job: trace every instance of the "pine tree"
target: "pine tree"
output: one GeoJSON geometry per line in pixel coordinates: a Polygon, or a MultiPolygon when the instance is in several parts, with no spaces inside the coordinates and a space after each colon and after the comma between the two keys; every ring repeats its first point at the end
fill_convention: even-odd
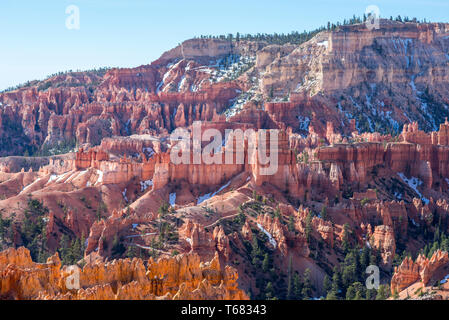
{"type": "Polygon", "coordinates": [[[119,239],[117,235],[115,235],[113,240],[112,247],[111,251],[112,255],[118,255],[118,256],[122,255],[125,251],[126,250],[124,246],[120,240],[119,239]]]}
{"type": "Polygon", "coordinates": [[[340,272],[337,267],[334,267],[333,272],[332,282],[332,286],[331,291],[337,296],[339,296],[341,291],[341,285],[342,287],[341,281],[341,277],[340,272]]]}
{"type": "Polygon", "coordinates": [[[252,250],[251,254],[253,258],[258,256],[260,253],[260,249],[257,238],[254,234],[253,236],[252,241],[252,250]]]}
{"type": "Polygon", "coordinates": [[[386,300],[389,296],[390,295],[389,286],[387,285],[380,285],[378,291],[377,289],[377,293],[376,300],[386,300]]]}
{"type": "Polygon", "coordinates": [[[274,217],[279,219],[281,218],[281,214],[279,206],[278,206],[275,211],[274,213],[274,217]]]}
{"type": "Polygon", "coordinates": [[[370,255],[370,251],[368,247],[367,246],[363,247],[363,248],[359,258],[361,269],[365,270],[368,267],[369,263],[370,255]]]}
{"type": "Polygon", "coordinates": [[[266,286],[265,291],[266,299],[268,300],[272,300],[270,299],[274,298],[274,291],[273,286],[271,282],[268,282],[266,286]]]}
{"type": "Polygon", "coordinates": [[[349,286],[346,292],[346,300],[354,300],[356,293],[356,291],[353,285],[349,286]]]}
{"type": "Polygon", "coordinates": [[[263,272],[267,273],[269,271],[270,267],[270,262],[269,258],[268,253],[265,253],[263,262],[262,263],[262,268],[263,272]]]}
{"type": "Polygon", "coordinates": [[[366,297],[366,292],[365,288],[362,283],[358,282],[354,282],[352,286],[355,288],[355,295],[354,300],[364,300],[365,295],[366,297]]]}
{"type": "Polygon", "coordinates": [[[126,257],[131,259],[137,257],[136,247],[130,245],[130,247],[129,245],[126,253],[126,257]]]}
{"type": "Polygon", "coordinates": [[[80,239],[76,239],[72,241],[71,253],[72,257],[72,263],[75,263],[82,258],[82,251],[81,246],[80,239]]]}
{"type": "Polygon", "coordinates": [[[60,238],[58,251],[61,259],[62,265],[68,265],[70,264],[69,249],[69,242],[68,238],[64,233],[60,238]]]}
{"type": "Polygon", "coordinates": [[[443,234],[442,237],[441,244],[440,246],[441,250],[445,251],[449,251],[449,241],[447,237],[443,234]]]}
{"type": "Polygon", "coordinates": [[[337,293],[333,290],[329,291],[329,292],[326,297],[326,300],[339,300],[337,293]]]}
{"type": "Polygon", "coordinates": [[[328,275],[326,274],[323,280],[323,288],[326,294],[331,290],[332,286],[332,284],[328,275]]]}
{"type": "Polygon", "coordinates": [[[342,245],[344,252],[347,253],[350,247],[349,240],[350,231],[350,227],[349,224],[345,223],[343,227],[344,233],[342,245]]]}
{"type": "Polygon", "coordinates": [[[377,294],[375,289],[368,289],[370,290],[366,290],[365,299],[368,300],[374,300],[376,296],[376,294],[377,294]]]}
{"type": "Polygon", "coordinates": [[[308,267],[304,272],[303,277],[303,281],[302,296],[304,300],[309,300],[312,296],[312,289],[313,291],[311,280],[311,271],[308,267]]]}
{"type": "Polygon", "coordinates": [[[431,258],[434,253],[439,249],[439,245],[438,242],[434,242],[431,249],[430,250],[428,256],[428,258],[431,258]]]}
{"type": "Polygon", "coordinates": [[[439,242],[440,238],[440,231],[438,225],[435,230],[434,235],[433,241],[435,242],[439,242]]]}
{"type": "Polygon", "coordinates": [[[294,217],[292,216],[289,217],[288,230],[291,232],[295,231],[294,217]]]}
{"type": "Polygon", "coordinates": [[[82,256],[84,256],[84,252],[86,248],[86,240],[84,234],[85,233],[82,233],[81,240],[80,239],[81,246],[81,250],[82,256]]]}
{"type": "Polygon", "coordinates": [[[312,219],[313,217],[311,213],[309,212],[306,218],[305,235],[308,242],[310,242],[310,240],[312,229],[312,219]]]}
{"type": "Polygon", "coordinates": [[[303,285],[299,276],[296,272],[293,277],[293,282],[294,296],[296,300],[301,300],[302,298],[302,293],[303,285]]]}
{"type": "Polygon", "coordinates": [[[291,300],[294,298],[293,289],[294,289],[293,286],[292,267],[292,256],[289,257],[288,273],[288,277],[287,294],[287,300],[291,300]]]}
{"type": "Polygon", "coordinates": [[[327,209],[326,206],[323,206],[321,210],[321,214],[320,214],[322,219],[325,221],[329,220],[328,219],[327,209]]]}

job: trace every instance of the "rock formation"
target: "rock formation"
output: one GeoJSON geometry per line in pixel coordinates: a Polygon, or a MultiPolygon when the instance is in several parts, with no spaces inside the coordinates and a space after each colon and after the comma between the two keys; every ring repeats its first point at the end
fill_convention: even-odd
{"type": "Polygon", "coordinates": [[[448,253],[437,250],[430,259],[423,256],[424,255],[419,255],[415,263],[412,259],[408,257],[402,262],[400,266],[395,267],[395,271],[391,281],[391,287],[392,293],[398,292],[399,293],[417,281],[421,282],[422,286],[426,286],[439,268],[446,266],[449,262],[448,253]]]}
{"type": "Polygon", "coordinates": [[[53,299],[76,300],[118,300],[141,299],[179,299],[183,300],[206,299],[213,299],[236,300],[247,299],[246,294],[238,288],[237,280],[238,276],[236,270],[228,266],[221,266],[217,255],[209,263],[201,263],[198,255],[192,254],[179,256],[175,258],[166,258],[155,261],[150,259],[146,270],[142,260],[138,259],[117,260],[107,263],[88,264],[81,269],[76,266],[71,269],[65,266],[61,269],[61,263],[57,254],[49,259],[46,264],[37,264],[32,261],[28,250],[20,248],[16,249],[9,249],[0,253],[0,297],[8,299],[53,299]]]}

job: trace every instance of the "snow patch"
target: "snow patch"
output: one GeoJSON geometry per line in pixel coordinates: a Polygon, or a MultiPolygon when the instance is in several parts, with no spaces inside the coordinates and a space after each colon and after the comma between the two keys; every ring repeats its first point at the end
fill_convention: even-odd
{"type": "Polygon", "coordinates": [[[126,195],[127,189],[126,187],[122,193],[123,197],[124,198],[127,203],[128,201],[128,199],[126,195]]]}
{"type": "Polygon", "coordinates": [[[183,87],[186,82],[186,77],[184,74],[181,78],[180,82],[178,84],[178,92],[181,92],[182,87],[183,87]]]}
{"type": "Polygon", "coordinates": [[[56,183],[62,182],[71,172],[69,172],[71,171],[67,172],[59,176],[59,177],[56,181],[56,183]]]}
{"type": "Polygon", "coordinates": [[[148,159],[150,159],[154,154],[154,150],[150,147],[144,147],[142,150],[144,154],[148,155],[148,159]]]}
{"type": "Polygon", "coordinates": [[[213,193],[209,193],[199,197],[197,201],[197,205],[198,205],[207,200],[213,197],[219,193],[230,185],[231,181],[228,182],[217,190],[217,191],[213,193]]]}
{"type": "Polygon", "coordinates": [[[319,46],[322,46],[326,48],[327,49],[328,49],[329,43],[327,40],[326,41],[322,41],[316,44],[319,46]]]}
{"type": "Polygon", "coordinates": [[[411,177],[409,180],[402,172],[399,172],[398,175],[405,183],[409,185],[409,187],[413,189],[418,195],[422,201],[426,204],[430,203],[429,202],[429,199],[426,198],[422,196],[422,194],[418,191],[418,187],[422,185],[423,183],[421,180],[415,177],[411,177]]]}
{"type": "Polygon", "coordinates": [[[98,176],[98,178],[94,185],[96,185],[103,182],[103,177],[104,173],[102,171],[98,170],[96,170],[96,172],[98,176]]]}
{"type": "Polygon", "coordinates": [[[58,175],[54,174],[52,174],[49,179],[47,183],[49,183],[58,179],[59,178],[58,175]]]}
{"type": "Polygon", "coordinates": [[[299,121],[299,127],[301,130],[308,131],[309,127],[311,121],[310,118],[301,116],[297,116],[297,117],[299,121]]]}
{"type": "Polygon", "coordinates": [[[176,198],[176,193],[170,193],[169,198],[169,202],[171,206],[175,206],[176,198]]]}
{"type": "Polygon", "coordinates": [[[269,232],[265,229],[263,227],[261,224],[257,223],[258,228],[268,236],[270,244],[275,248],[277,247],[277,243],[276,241],[269,232]]]}
{"type": "Polygon", "coordinates": [[[412,217],[411,220],[412,224],[416,227],[420,227],[420,226],[412,217]]]}
{"type": "Polygon", "coordinates": [[[148,180],[146,181],[142,181],[140,182],[141,188],[141,192],[144,192],[148,187],[152,187],[153,186],[153,182],[152,180],[148,180]]]}
{"type": "Polygon", "coordinates": [[[23,188],[21,192],[22,193],[29,189],[30,187],[39,182],[42,178],[39,178],[37,179],[23,188]]]}

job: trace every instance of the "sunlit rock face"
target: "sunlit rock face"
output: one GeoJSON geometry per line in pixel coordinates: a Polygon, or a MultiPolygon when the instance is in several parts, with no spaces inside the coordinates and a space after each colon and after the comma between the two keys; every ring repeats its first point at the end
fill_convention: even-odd
{"type": "Polygon", "coordinates": [[[43,265],[32,262],[28,249],[22,248],[17,250],[9,249],[0,253],[0,296],[5,299],[24,299],[31,300],[36,299],[51,300],[55,299],[70,300],[119,300],[146,299],[150,300],[163,299],[196,300],[200,299],[219,300],[239,300],[248,299],[245,293],[239,289],[237,284],[238,274],[236,270],[228,266],[222,267],[217,255],[208,263],[201,263],[198,255],[192,254],[169,258],[148,261],[147,269],[142,260],[138,259],[115,260],[109,263],[100,262],[88,264],[75,273],[65,266],[61,269],[61,262],[57,254],[48,259],[43,265]],[[76,277],[75,282],[70,282],[76,277]]]}

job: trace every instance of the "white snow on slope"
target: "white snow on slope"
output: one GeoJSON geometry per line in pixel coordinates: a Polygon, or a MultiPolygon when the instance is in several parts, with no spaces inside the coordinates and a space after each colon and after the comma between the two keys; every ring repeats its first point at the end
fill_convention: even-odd
{"type": "Polygon", "coordinates": [[[231,181],[228,182],[217,190],[217,191],[213,193],[209,193],[199,197],[197,201],[197,205],[198,205],[207,200],[213,197],[229,186],[231,181]]]}
{"type": "Polygon", "coordinates": [[[267,235],[269,239],[270,244],[275,248],[277,247],[277,243],[276,241],[269,232],[265,229],[264,229],[262,225],[258,223],[257,225],[259,229],[267,235]]]}
{"type": "Polygon", "coordinates": [[[171,206],[175,206],[176,198],[176,193],[170,193],[169,198],[169,202],[171,206]]]}
{"type": "Polygon", "coordinates": [[[142,149],[143,153],[148,154],[148,159],[150,159],[154,154],[154,150],[150,147],[145,147],[142,149]]]}
{"type": "Polygon", "coordinates": [[[319,46],[323,46],[327,48],[328,48],[329,43],[326,39],[326,41],[323,41],[316,44],[319,46]]]}
{"type": "Polygon", "coordinates": [[[58,179],[59,177],[58,175],[54,174],[52,174],[49,179],[47,183],[49,183],[58,179]]]}
{"type": "Polygon", "coordinates": [[[299,124],[299,128],[302,130],[307,131],[309,130],[309,126],[311,121],[309,117],[298,116],[299,124]]]}
{"type": "Polygon", "coordinates": [[[398,174],[401,179],[407,184],[409,185],[409,187],[413,189],[418,195],[422,201],[426,204],[430,203],[429,202],[429,199],[426,198],[419,192],[418,187],[419,186],[423,184],[423,182],[419,179],[415,177],[411,177],[409,180],[402,172],[399,172],[398,174]]]}
{"type": "Polygon", "coordinates": [[[411,220],[412,224],[416,227],[420,227],[420,226],[412,217],[411,220]]]}
{"type": "Polygon", "coordinates": [[[26,191],[32,186],[41,180],[41,178],[39,178],[37,179],[23,188],[21,192],[21,194],[26,191]]]}
{"type": "Polygon", "coordinates": [[[178,92],[181,92],[181,90],[186,82],[186,80],[187,80],[185,75],[184,74],[181,78],[181,79],[178,84],[178,92]]]}
{"type": "Polygon", "coordinates": [[[126,195],[127,189],[126,187],[122,193],[123,197],[124,198],[126,202],[129,202],[127,196],[126,195]]]}
{"type": "Polygon", "coordinates": [[[398,200],[402,200],[402,193],[401,193],[397,191],[396,191],[394,195],[398,200]]]}
{"type": "Polygon", "coordinates": [[[56,183],[62,182],[67,176],[68,178],[68,175],[72,173],[71,172],[72,171],[67,172],[59,176],[59,177],[56,181],[56,183]]]}
{"type": "Polygon", "coordinates": [[[97,180],[94,185],[96,185],[103,182],[103,175],[104,173],[102,171],[98,170],[96,172],[99,176],[97,180]]]}
{"type": "Polygon", "coordinates": [[[141,188],[141,192],[144,192],[148,187],[152,187],[153,186],[153,182],[152,180],[148,180],[146,181],[142,181],[140,182],[141,188]]]}

